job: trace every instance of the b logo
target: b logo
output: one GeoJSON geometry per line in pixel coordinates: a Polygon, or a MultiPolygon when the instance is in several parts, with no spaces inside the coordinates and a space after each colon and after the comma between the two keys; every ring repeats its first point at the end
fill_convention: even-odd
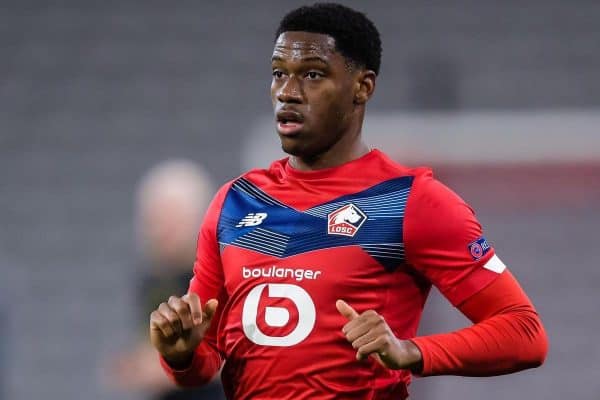
{"type": "MultiPolygon", "coordinates": [[[[259,284],[250,291],[243,305],[242,318],[243,330],[247,338],[256,344],[261,345],[285,347],[296,345],[305,339],[310,333],[314,327],[316,319],[316,312],[314,304],[310,296],[304,289],[299,286],[291,284],[279,284],[272,283],[268,284],[259,284]],[[299,317],[296,327],[288,334],[284,336],[270,336],[261,331],[257,323],[258,308],[261,295],[266,286],[269,297],[286,298],[292,301],[298,309],[299,317]]],[[[278,307],[265,307],[265,321],[267,325],[274,327],[281,327],[287,324],[290,318],[289,312],[286,308],[278,307]]]]}

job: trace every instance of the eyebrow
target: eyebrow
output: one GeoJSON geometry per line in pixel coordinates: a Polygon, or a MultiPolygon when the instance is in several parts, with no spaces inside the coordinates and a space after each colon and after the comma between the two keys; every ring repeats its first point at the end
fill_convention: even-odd
{"type": "MultiPolygon", "coordinates": [[[[327,61],[321,57],[317,56],[309,56],[301,58],[301,61],[306,62],[313,62],[315,61],[324,64],[328,65],[327,61]]],[[[280,56],[274,55],[272,58],[272,62],[278,61],[281,62],[285,62],[286,60],[280,56]]]]}

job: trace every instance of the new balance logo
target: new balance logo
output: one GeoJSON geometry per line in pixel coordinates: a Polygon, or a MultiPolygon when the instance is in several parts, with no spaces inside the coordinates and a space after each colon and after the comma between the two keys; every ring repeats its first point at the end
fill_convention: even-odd
{"type": "Polygon", "coordinates": [[[241,220],[239,222],[236,226],[237,227],[246,227],[257,226],[259,225],[267,218],[268,214],[266,213],[249,213],[241,220]]]}

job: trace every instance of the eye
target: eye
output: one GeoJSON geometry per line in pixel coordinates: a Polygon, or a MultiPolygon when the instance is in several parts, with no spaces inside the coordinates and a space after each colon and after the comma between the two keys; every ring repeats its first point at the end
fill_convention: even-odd
{"type": "Polygon", "coordinates": [[[311,80],[315,80],[319,79],[323,77],[323,74],[319,72],[315,71],[309,71],[308,73],[307,71],[306,77],[311,80]]]}
{"type": "Polygon", "coordinates": [[[277,69],[272,71],[272,75],[275,79],[279,79],[283,77],[283,72],[277,69]]]}

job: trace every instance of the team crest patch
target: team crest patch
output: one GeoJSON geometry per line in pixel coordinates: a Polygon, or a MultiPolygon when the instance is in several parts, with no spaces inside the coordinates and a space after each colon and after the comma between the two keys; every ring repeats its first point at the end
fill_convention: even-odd
{"type": "Polygon", "coordinates": [[[350,203],[328,214],[328,234],[353,237],[367,219],[366,214],[356,206],[354,204],[350,203]]]}
{"type": "Polygon", "coordinates": [[[478,260],[486,254],[490,250],[490,246],[485,238],[483,236],[477,240],[469,244],[468,247],[470,253],[474,260],[478,260]]]}

